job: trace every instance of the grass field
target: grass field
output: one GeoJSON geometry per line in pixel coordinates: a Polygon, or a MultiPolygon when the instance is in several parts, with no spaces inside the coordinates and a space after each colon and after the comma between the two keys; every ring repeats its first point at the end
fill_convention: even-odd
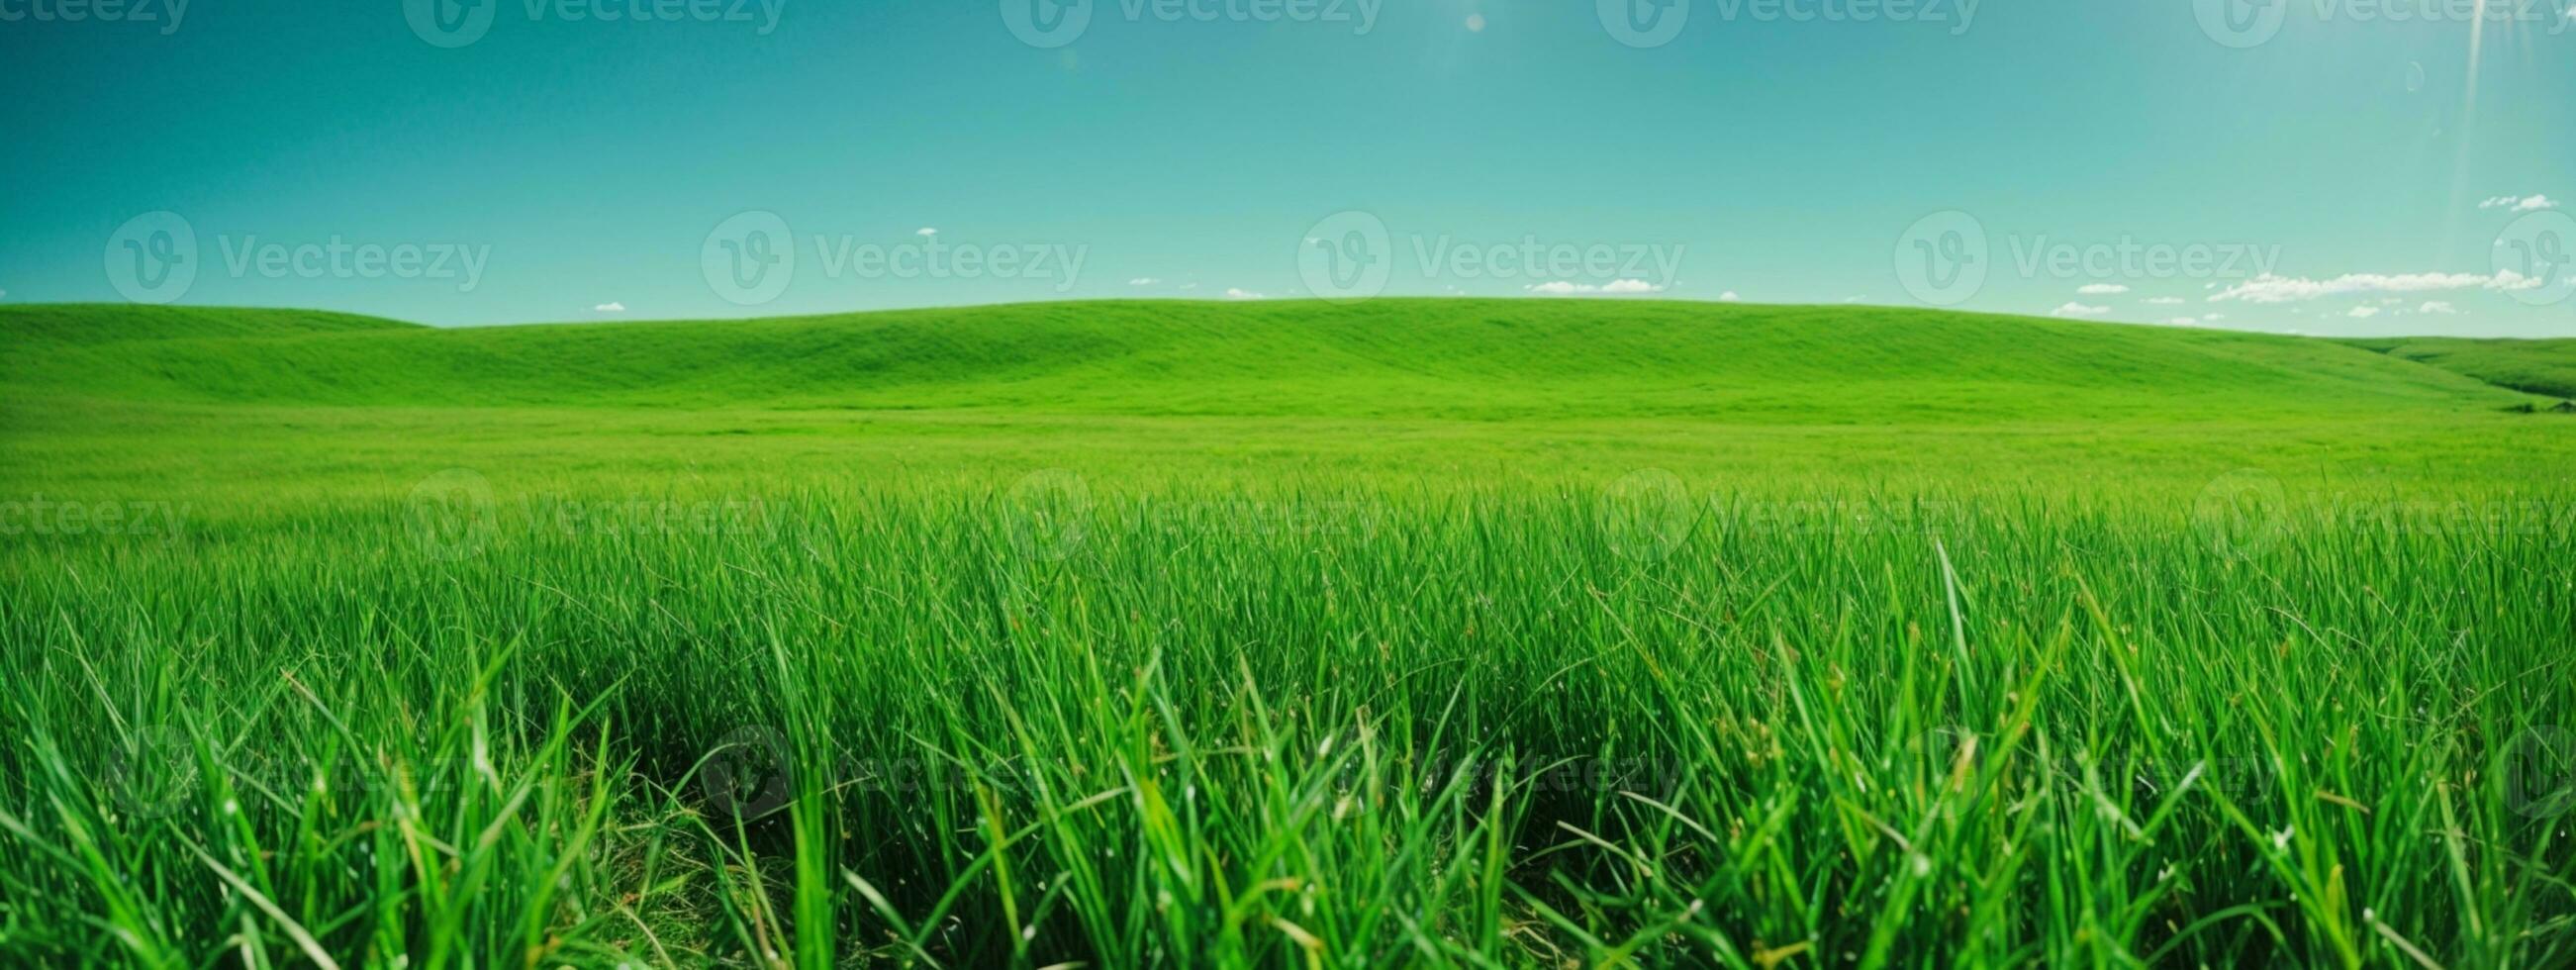
{"type": "Polygon", "coordinates": [[[1357,304],[1075,303],[780,320],[439,330],[322,313],[93,307],[0,308],[0,963],[151,965],[1727,966],[2571,966],[2576,947],[2576,417],[2546,413],[2569,390],[2564,342],[2351,342],[1882,309],[1603,302],[1383,300],[1357,304]]]}
{"type": "Polygon", "coordinates": [[[2490,383],[2539,395],[2561,398],[2576,397],[2576,339],[2525,341],[2500,341],[2445,338],[2351,340],[2357,346],[2461,373],[2490,383]]]}

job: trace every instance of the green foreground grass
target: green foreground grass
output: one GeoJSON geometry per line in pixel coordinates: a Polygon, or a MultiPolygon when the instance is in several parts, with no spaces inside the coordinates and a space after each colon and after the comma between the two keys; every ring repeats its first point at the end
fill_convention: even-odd
{"type": "Polygon", "coordinates": [[[0,962],[149,965],[864,965],[2559,966],[2576,960],[2576,420],[2507,410],[2539,399],[2399,355],[2322,341],[1877,310],[1392,301],[1351,307],[1105,304],[733,323],[440,331],[313,314],[53,307],[0,313],[0,532],[0,962]]]}

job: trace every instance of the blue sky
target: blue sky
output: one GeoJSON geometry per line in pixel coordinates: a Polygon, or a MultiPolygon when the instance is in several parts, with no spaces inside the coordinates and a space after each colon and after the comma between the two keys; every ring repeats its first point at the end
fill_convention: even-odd
{"type": "Polygon", "coordinates": [[[0,0],[0,49],[20,96],[2,101],[0,302],[143,300],[342,309],[439,324],[742,316],[1049,299],[1464,295],[1910,305],[2300,332],[2576,336],[2576,24],[2563,0],[2461,0],[2160,0],[2154,3],[1934,0],[1486,0],[1019,0],[860,4],[794,0],[438,0],[372,3],[0,0]]]}

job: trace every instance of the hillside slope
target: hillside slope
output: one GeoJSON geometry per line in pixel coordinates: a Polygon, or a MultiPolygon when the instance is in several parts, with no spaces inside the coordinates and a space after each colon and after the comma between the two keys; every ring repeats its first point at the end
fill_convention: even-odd
{"type": "Polygon", "coordinates": [[[2396,338],[2347,341],[2357,346],[2469,376],[2499,386],[2530,393],[2562,398],[2576,398],[2576,339],[2526,340],[2482,340],[2447,338],[2396,338]]]}
{"type": "Polygon", "coordinates": [[[1113,302],[904,311],[786,319],[434,329],[325,314],[86,307],[0,308],[10,388],[22,394],[164,402],[440,407],[532,406],[911,410],[973,408],[1052,413],[1459,417],[1697,417],[1763,423],[1973,422],[1985,419],[2111,419],[2492,410],[2522,397],[2447,371],[2342,343],[2266,335],[2094,324],[1928,311],[1607,301],[1382,300],[1362,304],[1113,302]]]}
{"type": "Polygon", "coordinates": [[[179,339],[240,339],[428,329],[418,325],[380,318],[323,311],[125,305],[119,304],[53,304],[0,307],[0,345],[31,351],[45,345],[83,345],[179,339]]]}

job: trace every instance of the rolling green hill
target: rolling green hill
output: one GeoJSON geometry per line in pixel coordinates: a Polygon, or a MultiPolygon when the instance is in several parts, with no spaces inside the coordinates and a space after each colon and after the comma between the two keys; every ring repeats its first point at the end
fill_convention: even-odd
{"type": "Polygon", "coordinates": [[[788,319],[432,329],[317,313],[48,306],[0,310],[11,387],[71,396],[208,404],[845,409],[985,409],[1027,413],[1466,418],[1692,417],[1769,424],[1961,423],[1993,419],[2155,418],[2497,409],[2520,398],[2469,378],[2332,341],[1879,308],[1762,307],[1682,303],[1386,300],[1363,304],[1120,302],[909,311],[788,319]]]}
{"type": "Polygon", "coordinates": [[[0,339],[13,349],[40,353],[39,348],[186,339],[203,340],[268,338],[349,333],[426,330],[418,325],[379,318],[323,311],[141,306],[114,304],[56,304],[0,307],[0,339]]]}
{"type": "Polygon", "coordinates": [[[2576,420],[2506,411],[2541,399],[2407,357],[2331,340],[1910,310],[1600,301],[1385,300],[1361,304],[1134,302],[1023,305],[778,319],[438,329],[318,313],[90,306],[0,308],[0,487],[19,492],[102,488],[166,496],[229,482],[254,500],[399,493],[444,468],[507,468],[523,482],[621,491],[654,481],[747,490],[916,476],[1007,480],[1049,467],[1139,483],[1224,480],[1256,488],[1301,478],[1589,482],[1647,468],[1710,476],[1777,493],[1914,484],[2063,490],[2107,479],[2187,495],[2246,466],[2335,489],[2563,479],[2576,464],[2576,420]]]}
{"type": "Polygon", "coordinates": [[[2576,339],[2532,340],[2479,340],[2448,338],[2395,338],[2349,341],[2352,345],[2460,373],[2489,383],[2530,393],[2561,398],[2576,398],[2576,339]]]}

